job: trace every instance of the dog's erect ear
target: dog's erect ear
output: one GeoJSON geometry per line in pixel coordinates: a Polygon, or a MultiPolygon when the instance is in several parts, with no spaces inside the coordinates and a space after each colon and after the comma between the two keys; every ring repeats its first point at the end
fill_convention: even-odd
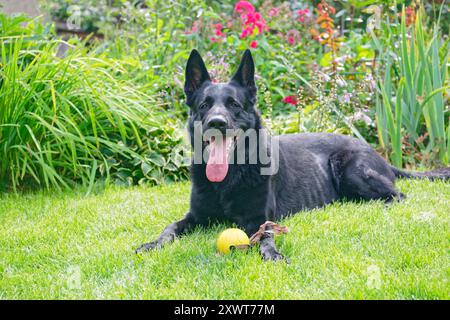
{"type": "Polygon", "coordinates": [[[187,97],[188,102],[192,94],[206,81],[211,81],[209,74],[201,57],[198,51],[194,49],[191,53],[187,62],[185,77],[184,91],[187,97]]]}
{"type": "Polygon", "coordinates": [[[238,69],[234,76],[232,77],[231,82],[235,82],[238,84],[247,88],[253,97],[253,99],[256,94],[256,87],[254,75],[255,75],[255,67],[251,52],[248,48],[244,53],[242,58],[238,69]]]}

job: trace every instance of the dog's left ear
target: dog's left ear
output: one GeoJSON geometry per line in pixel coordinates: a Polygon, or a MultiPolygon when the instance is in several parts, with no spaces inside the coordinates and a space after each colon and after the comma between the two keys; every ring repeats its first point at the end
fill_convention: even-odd
{"type": "Polygon", "coordinates": [[[255,67],[253,58],[251,53],[248,48],[243,55],[238,69],[234,76],[232,77],[231,82],[234,82],[246,88],[249,92],[254,103],[256,96],[256,85],[254,76],[255,74],[255,67]]]}

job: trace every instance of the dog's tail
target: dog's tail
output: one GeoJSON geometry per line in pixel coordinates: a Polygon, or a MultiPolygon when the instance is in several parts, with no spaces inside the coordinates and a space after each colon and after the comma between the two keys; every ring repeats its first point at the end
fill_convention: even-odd
{"type": "Polygon", "coordinates": [[[405,171],[392,166],[390,166],[393,172],[397,178],[418,179],[441,180],[446,180],[444,181],[450,180],[450,167],[446,167],[429,171],[421,172],[415,172],[405,171]]]}

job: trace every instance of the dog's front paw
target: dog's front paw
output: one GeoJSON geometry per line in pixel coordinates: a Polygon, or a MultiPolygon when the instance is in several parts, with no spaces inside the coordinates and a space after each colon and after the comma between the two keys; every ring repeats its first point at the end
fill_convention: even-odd
{"type": "Polygon", "coordinates": [[[267,250],[261,251],[262,258],[266,261],[280,261],[284,260],[285,262],[289,264],[290,262],[290,260],[286,257],[280,253],[276,250],[272,248],[267,250]]]}
{"type": "Polygon", "coordinates": [[[143,244],[136,249],[135,252],[136,254],[146,252],[152,250],[158,249],[161,248],[161,243],[160,245],[159,241],[154,241],[152,242],[143,244]]]}
{"type": "Polygon", "coordinates": [[[386,208],[390,206],[395,203],[398,203],[406,199],[406,197],[403,193],[399,192],[398,194],[394,195],[389,198],[385,200],[385,206],[386,208]]]}

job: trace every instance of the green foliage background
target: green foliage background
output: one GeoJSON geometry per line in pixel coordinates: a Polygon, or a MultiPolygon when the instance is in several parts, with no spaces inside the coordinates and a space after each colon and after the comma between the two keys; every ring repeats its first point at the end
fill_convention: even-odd
{"type": "Polygon", "coordinates": [[[96,183],[134,184],[148,182],[155,184],[186,179],[189,154],[183,131],[188,112],[182,90],[185,62],[191,50],[196,47],[202,54],[214,79],[225,82],[234,71],[243,50],[256,43],[253,51],[257,66],[258,104],[266,124],[274,134],[323,131],[351,134],[367,141],[396,165],[410,168],[448,165],[450,150],[448,87],[448,5],[438,1],[406,2],[366,1],[250,1],[264,19],[267,29],[244,38],[240,36],[245,24],[234,8],[236,1],[178,1],[42,0],[43,7],[57,23],[57,27],[22,17],[0,16],[1,61],[0,70],[0,150],[2,157],[0,168],[0,185],[3,190],[19,189],[29,186],[68,188],[80,183],[93,188],[96,183]],[[334,6],[328,26],[323,25],[324,12],[318,4],[334,6]],[[61,22],[68,22],[73,36],[57,33],[61,22]],[[301,22],[296,10],[310,10],[301,22]],[[215,35],[217,24],[221,24],[222,36],[215,35]],[[293,97],[298,103],[285,103],[285,97],[293,97]],[[402,25],[401,16],[403,6],[407,8],[402,25]],[[407,58],[410,67],[401,66],[407,58]]]}

